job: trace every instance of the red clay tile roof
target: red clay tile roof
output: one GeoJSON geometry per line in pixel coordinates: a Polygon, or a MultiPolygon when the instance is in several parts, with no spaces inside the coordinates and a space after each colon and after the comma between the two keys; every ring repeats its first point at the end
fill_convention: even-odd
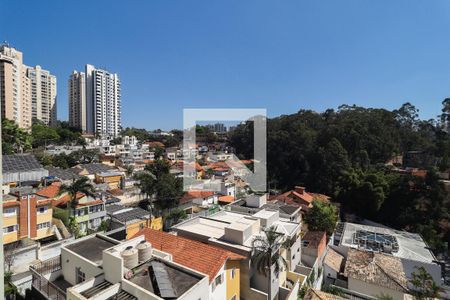
{"type": "Polygon", "coordinates": [[[20,202],[18,201],[5,201],[7,202],[3,202],[2,206],[4,207],[8,207],[19,206],[20,204],[20,202]]]}
{"type": "Polygon", "coordinates": [[[199,198],[203,198],[204,199],[210,197],[214,195],[214,192],[210,191],[195,190],[191,190],[191,191],[186,192],[180,200],[180,204],[183,204],[188,202],[191,200],[199,198]]]}
{"type": "Polygon", "coordinates": [[[325,195],[321,194],[313,193],[306,192],[306,189],[302,187],[295,187],[295,189],[291,190],[279,195],[270,196],[269,201],[273,201],[277,200],[291,205],[300,205],[311,206],[313,201],[314,200],[329,201],[329,197],[325,195]]]}
{"type": "Polygon", "coordinates": [[[224,196],[220,196],[219,198],[219,202],[231,203],[235,201],[235,197],[233,196],[228,195],[224,196]]]}
{"type": "Polygon", "coordinates": [[[154,141],[152,142],[145,142],[145,144],[149,145],[149,148],[165,148],[165,145],[162,143],[158,141],[154,141]]]}
{"type": "MultiPolygon", "coordinates": [[[[67,197],[70,201],[70,196],[67,194],[65,194],[58,196],[61,184],[62,183],[56,182],[36,192],[36,196],[37,195],[47,198],[57,198],[58,200],[62,200],[64,201],[67,197]]],[[[85,196],[83,193],[77,193],[77,199],[79,199],[85,196]]]]}
{"type": "Polygon", "coordinates": [[[52,203],[52,200],[50,199],[46,199],[48,200],[38,200],[36,205],[38,206],[47,205],[52,203]]]}
{"type": "Polygon", "coordinates": [[[124,194],[124,191],[121,189],[113,189],[106,191],[112,195],[116,196],[120,196],[124,194]]]}
{"type": "MultiPolygon", "coordinates": [[[[194,162],[192,162],[188,164],[191,166],[196,166],[195,167],[195,168],[197,172],[204,171],[203,167],[198,163],[196,161],[194,165],[194,162]]],[[[182,169],[184,168],[184,162],[182,161],[178,161],[174,163],[173,164],[171,167],[182,169]]]]}
{"type": "Polygon", "coordinates": [[[144,228],[137,233],[134,237],[144,235],[146,240],[152,244],[152,247],[161,251],[169,253],[172,255],[174,262],[178,263],[192,269],[196,270],[209,276],[209,281],[212,282],[217,275],[218,272],[226,262],[228,260],[238,260],[245,259],[245,257],[227,250],[211,245],[192,240],[186,238],[147,228],[144,228]]]}
{"type": "Polygon", "coordinates": [[[211,163],[206,166],[211,169],[219,168],[230,169],[230,167],[226,164],[228,163],[222,162],[213,162],[215,163],[211,163]]]}
{"type": "Polygon", "coordinates": [[[35,193],[37,194],[37,195],[48,198],[53,198],[57,196],[58,195],[61,184],[62,183],[56,182],[48,186],[43,188],[35,193]]]}
{"type": "Polygon", "coordinates": [[[80,207],[93,205],[98,204],[102,204],[103,202],[103,200],[99,200],[101,199],[97,200],[93,200],[88,202],[81,203],[78,203],[76,206],[77,208],[80,207]]]}

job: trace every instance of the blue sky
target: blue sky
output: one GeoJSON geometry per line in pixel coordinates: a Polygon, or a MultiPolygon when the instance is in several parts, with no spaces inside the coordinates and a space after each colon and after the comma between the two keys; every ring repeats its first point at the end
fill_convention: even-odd
{"type": "Polygon", "coordinates": [[[421,118],[431,118],[440,113],[441,101],[450,95],[450,1],[333,0],[309,1],[211,1],[155,1],[18,1],[2,0],[0,4],[0,41],[6,40],[24,53],[24,62],[29,65],[40,65],[58,77],[58,118],[67,119],[67,79],[73,69],[82,70],[87,63],[118,73],[122,82],[123,125],[152,129],[182,127],[182,108],[266,108],[269,116],[292,113],[302,108],[322,111],[345,103],[374,107],[396,108],[408,100],[420,108],[421,118]]]}

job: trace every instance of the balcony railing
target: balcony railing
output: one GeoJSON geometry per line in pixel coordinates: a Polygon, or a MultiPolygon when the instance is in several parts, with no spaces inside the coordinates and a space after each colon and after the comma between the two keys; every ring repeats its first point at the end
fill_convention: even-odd
{"type": "Polygon", "coordinates": [[[43,276],[38,275],[32,272],[32,286],[42,294],[48,299],[62,300],[66,300],[66,293],[54,284],[53,283],[49,281],[43,276]]]}
{"type": "Polygon", "coordinates": [[[61,259],[59,255],[58,257],[52,258],[38,263],[31,266],[30,268],[40,275],[43,275],[61,270],[61,259]]]}
{"type": "Polygon", "coordinates": [[[48,280],[45,275],[61,271],[61,261],[60,256],[41,262],[31,266],[30,270],[32,274],[32,287],[49,299],[64,300],[66,299],[66,292],[59,287],[54,283],[48,280]]]}

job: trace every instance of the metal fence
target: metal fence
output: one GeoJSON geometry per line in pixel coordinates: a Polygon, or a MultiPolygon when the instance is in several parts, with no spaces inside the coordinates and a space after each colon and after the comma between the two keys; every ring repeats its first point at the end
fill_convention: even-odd
{"type": "Polygon", "coordinates": [[[57,272],[61,270],[61,261],[60,256],[57,257],[53,258],[43,261],[31,266],[30,270],[32,274],[32,284],[33,288],[43,294],[46,298],[54,300],[66,300],[66,293],[60,288],[43,276],[46,274],[57,272]]]}
{"type": "Polygon", "coordinates": [[[56,271],[61,270],[61,260],[60,256],[58,256],[38,263],[31,266],[30,268],[40,275],[56,272],[56,271]]]}

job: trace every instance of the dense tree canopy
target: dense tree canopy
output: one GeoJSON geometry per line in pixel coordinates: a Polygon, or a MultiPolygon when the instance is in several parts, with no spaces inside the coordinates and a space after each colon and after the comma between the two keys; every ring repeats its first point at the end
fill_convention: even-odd
{"type": "MultiPolygon", "coordinates": [[[[450,201],[434,170],[446,171],[450,169],[450,136],[446,131],[445,122],[450,111],[450,100],[445,99],[440,120],[419,120],[418,111],[410,102],[393,111],[344,105],[335,110],[330,109],[320,113],[308,110],[301,110],[297,113],[267,120],[267,150],[268,186],[280,190],[292,189],[296,185],[305,185],[311,191],[325,193],[341,203],[344,210],[402,229],[410,230],[421,233],[436,251],[443,250],[443,240],[450,240],[450,201]],[[404,166],[423,168],[429,170],[427,178],[423,178],[399,174],[392,171],[392,163],[387,163],[402,154],[404,166]]],[[[248,122],[238,126],[230,138],[231,144],[241,158],[253,158],[253,122],[248,122]]]]}

